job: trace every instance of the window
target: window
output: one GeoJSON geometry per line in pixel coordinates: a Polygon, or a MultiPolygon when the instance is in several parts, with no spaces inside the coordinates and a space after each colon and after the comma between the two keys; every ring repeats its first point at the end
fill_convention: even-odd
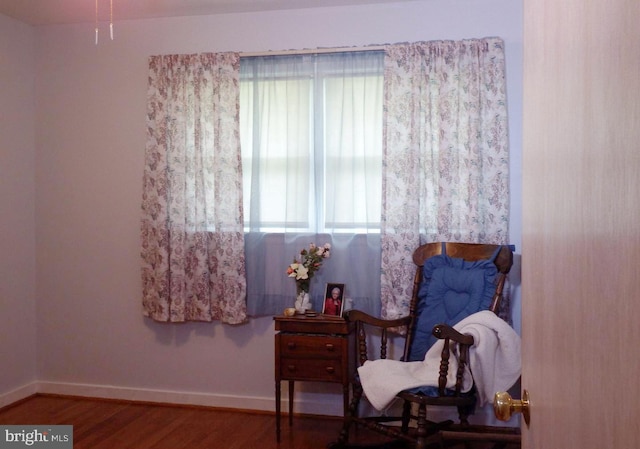
{"type": "Polygon", "coordinates": [[[347,53],[243,58],[241,62],[240,102],[245,224],[247,230],[263,232],[336,233],[379,232],[381,187],[383,52],[353,52],[347,53]]]}
{"type": "MultiPolygon", "coordinates": [[[[405,313],[411,278],[411,250],[423,241],[507,241],[509,193],[508,136],[503,42],[497,37],[479,40],[422,42],[384,46],[384,52],[349,52],[318,55],[277,56],[239,59],[238,53],[171,55],[150,58],[148,133],[143,201],[145,228],[143,233],[149,297],[157,297],[157,290],[166,290],[166,275],[182,279],[185,270],[194,271],[188,263],[199,261],[192,285],[215,287],[222,299],[242,291],[245,278],[247,282],[247,309],[250,315],[276,314],[292,304],[295,284],[283,274],[284,266],[311,242],[332,244],[332,259],[312,281],[320,293],[325,282],[345,283],[354,308],[391,318],[405,313]],[[221,263],[210,254],[185,259],[187,251],[208,249],[209,236],[217,237],[216,254],[234,257],[221,263]],[[218,278],[204,283],[212,268],[218,270],[218,278]],[[196,240],[173,243],[187,233],[196,240]],[[381,178],[382,156],[385,169],[384,187],[381,178]],[[244,153],[238,155],[238,136],[244,153]],[[383,97],[385,123],[382,137],[383,97]],[[238,109],[238,86],[242,103],[238,109]]],[[[149,309],[171,310],[174,298],[167,294],[163,304],[151,300],[149,309]]],[[[323,298],[311,289],[318,310],[323,298]]],[[[191,298],[195,289],[191,287],[183,291],[191,298]]],[[[182,310],[186,301],[176,298],[182,310]]]]}

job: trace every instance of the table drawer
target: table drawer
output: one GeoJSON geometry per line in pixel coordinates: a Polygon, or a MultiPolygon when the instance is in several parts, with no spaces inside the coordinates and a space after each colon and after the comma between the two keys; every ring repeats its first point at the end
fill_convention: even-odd
{"type": "Polygon", "coordinates": [[[280,362],[281,375],[282,379],[313,381],[324,381],[343,382],[342,364],[340,359],[333,360],[331,359],[315,359],[289,358],[283,357],[280,362]]]}
{"type": "Polygon", "coordinates": [[[293,358],[297,357],[336,358],[341,358],[343,349],[347,343],[346,339],[341,337],[318,336],[286,335],[280,334],[280,345],[281,357],[289,357],[293,358]]]}

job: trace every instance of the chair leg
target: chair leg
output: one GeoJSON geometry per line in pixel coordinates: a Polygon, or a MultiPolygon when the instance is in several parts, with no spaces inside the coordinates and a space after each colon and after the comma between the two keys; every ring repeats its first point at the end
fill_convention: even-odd
{"type": "Polygon", "coordinates": [[[410,402],[405,400],[403,404],[402,420],[401,431],[406,434],[409,430],[409,425],[411,418],[411,404],[410,402]]]}
{"type": "Polygon", "coordinates": [[[427,441],[428,432],[427,428],[426,409],[426,404],[419,404],[418,409],[417,419],[416,442],[416,449],[426,449],[427,445],[427,441]]]}
{"type": "Polygon", "coordinates": [[[347,416],[344,417],[343,426],[339,435],[338,442],[339,444],[343,444],[348,443],[349,437],[349,431],[354,418],[358,418],[359,404],[360,400],[363,394],[363,390],[359,382],[355,382],[352,386],[353,393],[353,397],[350,404],[347,416]]]}
{"type": "Polygon", "coordinates": [[[458,411],[460,424],[464,427],[469,426],[469,423],[468,418],[473,412],[475,408],[475,404],[472,406],[462,407],[458,407],[458,411]]]}

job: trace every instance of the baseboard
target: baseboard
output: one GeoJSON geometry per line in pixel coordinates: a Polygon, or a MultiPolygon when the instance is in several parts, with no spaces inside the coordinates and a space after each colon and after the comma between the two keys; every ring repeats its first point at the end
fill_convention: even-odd
{"type": "Polygon", "coordinates": [[[0,394],[0,408],[2,408],[20,401],[38,393],[38,382],[32,382],[9,392],[0,394]]]}
{"type": "MultiPolygon", "coordinates": [[[[172,405],[199,406],[243,410],[270,412],[275,411],[275,397],[261,397],[239,396],[146,389],[86,384],[51,382],[37,382],[37,391],[32,393],[50,394],[93,398],[131,401],[172,405]]],[[[306,398],[296,398],[294,402],[294,413],[316,415],[342,416],[342,401],[313,401],[306,398]]],[[[283,394],[282,401],[282,411],[286,412],[288,408],[288,398],[283,394]]]]}

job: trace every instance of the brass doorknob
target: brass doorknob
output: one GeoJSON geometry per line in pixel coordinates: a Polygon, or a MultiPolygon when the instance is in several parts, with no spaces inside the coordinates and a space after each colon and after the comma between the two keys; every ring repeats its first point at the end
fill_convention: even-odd
{"type": "Polygon", "coordinates": [[[530,400],[528,390],[523,390],[522,400],[515,400],[506,392],[497,392],[494,397],[494,411],[496,418],[502,421],[507,421],[516,413],[522,413],[525,423],[529,425],[530,416],[529,413],[530,400]]]}

